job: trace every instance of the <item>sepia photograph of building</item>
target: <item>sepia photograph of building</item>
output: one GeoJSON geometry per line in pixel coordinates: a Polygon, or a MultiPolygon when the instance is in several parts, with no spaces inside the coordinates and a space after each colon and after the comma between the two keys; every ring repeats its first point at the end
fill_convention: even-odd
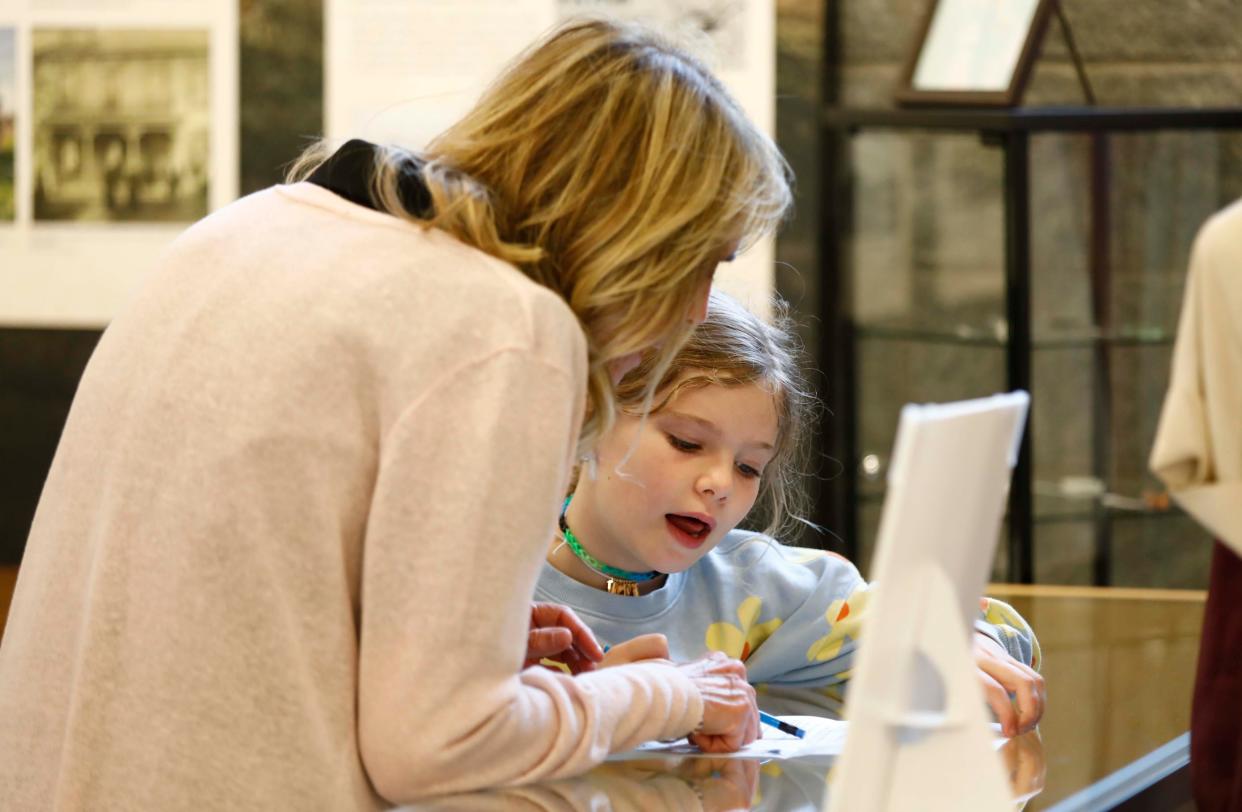
{"type": "Polygon", "coordinates": [[[0,27],[0,221],[12,221],[15,216],[15,195],[14,190],[15,164],[14,160],[16,125],[15,54],[15,30],[10,27],[0,27]]]}
{"type": "Polygon", "coordinates": [[[192,221],[207,214],[209,166],[209,83],[208,32],[196,30],[35,29],[32,34],[34,218],[43,221],[192,221]]]}

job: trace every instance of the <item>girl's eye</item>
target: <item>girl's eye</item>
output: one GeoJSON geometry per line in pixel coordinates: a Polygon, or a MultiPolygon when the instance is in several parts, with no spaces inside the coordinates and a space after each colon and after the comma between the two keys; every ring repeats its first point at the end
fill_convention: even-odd
{"type": "Polygon", "coordinates": [[[667,434],[668,440],[673,447],[681,451],[687,452],[698,451],[701,447],[699,444],[682,439],[672,434],[667,434]]]}
{"type": "Polygon", "coordinates": [[[746,478],[759,478],[762,472],[749,465],[743,463],[738,465],[739,472],[746,478]]]}

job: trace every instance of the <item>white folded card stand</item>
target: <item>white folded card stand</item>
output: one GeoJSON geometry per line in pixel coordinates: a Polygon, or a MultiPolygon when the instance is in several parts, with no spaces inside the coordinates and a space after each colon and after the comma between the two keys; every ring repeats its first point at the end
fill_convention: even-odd
{"type": "Polygon", "coordinates": [[[1020,391],[981,399],[936,405],[906,405],[900,416],[871,576],[874,582],[844,712],[850,723],[843,754],[833,771],[828,796],[828,812],[880,812],[950,810],[957,812],[997,812],[1014,809],[1011,791],[993,744],[994,735],[972,655],[973,625],[990,568],[1029,405],[1028,394],[1020,391]]]}

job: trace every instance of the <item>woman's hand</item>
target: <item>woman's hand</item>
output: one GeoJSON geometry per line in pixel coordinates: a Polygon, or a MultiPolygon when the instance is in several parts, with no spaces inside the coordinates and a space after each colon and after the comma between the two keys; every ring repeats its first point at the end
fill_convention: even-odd
{"type": "Polygon", "coordinates": [[[697,660],[676,666],[693,681],[701,694],[704,710],[703,719],[698,729],[689,735],[688,740],[707,753],[733,752],[759,738],[759,720],[754,688],[748,683],[744,664],[718,652],[713,652],[697,660]]]}
{"type": "Polygon", "coordinates": [[[1009,738],[1034,728],[1042,716],[1046,700],[1044,680],[1038,672],[1010,656],[1000,644],[986,635],[977,632],[974,636],[974,656],[980,681],[982,682],[986,699],[1001,725],[1003,734],[1009,738]]]}
{"type": "Polygon", "coordinates": [[[539,664],[542,659],[551,659],[565,664],[573,674],[594,670],[604,656],[602,649],[591,631],[570,608],[559,604],[537,602],[532,604],[528,646],[524,666],[528,667],[539,664]]]}
{"type": "MultiPolygon", "coordinates": [[[[759,725],[754,688],[748,684],[745,665],[718,652],[713,652],[697,660],[675,666],[694,682],[703,700],[704,716],[699,729],[689,735],[688,740],[706,753],[734,752],[759,737],[759,725]]],[[[650,660],[667,660],[669,654],[667,638],[663,634],[653,633],[638,636],[610,648],[600,667],[608,667],[650,660]]]]}
{"type": "Polygon", "coordinates": [[[702,800],[702,812],[730,812],[752,809],[759,778],[759,761],[750,759],[713,759],[696,757],[685,759],[677,773],[690,782],[702,800]]]}
{"type": "Polygon", "coordinates": [[[629,640],[611,647],[604,655],[599,667],[608,667],[627,664],[647,660],[667,660],[669,656],[669,649],[666,636],[659,633],[651,633],[634,637],[629,640]]]}
{"type": "Polygon", "coordinates": [[[606,762],[585,775],[582,781],[599,786],[612,802],[611,808],[616,811],[649,812],[656,809],[679,812],[686,807],[685,798],[668,791],[670,782],[684,783],[699,797],[702,812],[732,812],[751,809],[759,783],[760,761],[754,759],[689,757],[691,756],[606,762]]]}

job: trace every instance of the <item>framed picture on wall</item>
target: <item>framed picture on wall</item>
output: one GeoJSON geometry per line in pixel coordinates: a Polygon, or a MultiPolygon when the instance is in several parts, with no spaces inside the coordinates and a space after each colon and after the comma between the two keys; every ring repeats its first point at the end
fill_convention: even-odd
{"type": "Polygon", "coordinates": [[[928,11],[908,59],[896,96],[897,103],[907,105],[1017,106],[1034,61],[1055,0],[930,0],[928,11]]]}

